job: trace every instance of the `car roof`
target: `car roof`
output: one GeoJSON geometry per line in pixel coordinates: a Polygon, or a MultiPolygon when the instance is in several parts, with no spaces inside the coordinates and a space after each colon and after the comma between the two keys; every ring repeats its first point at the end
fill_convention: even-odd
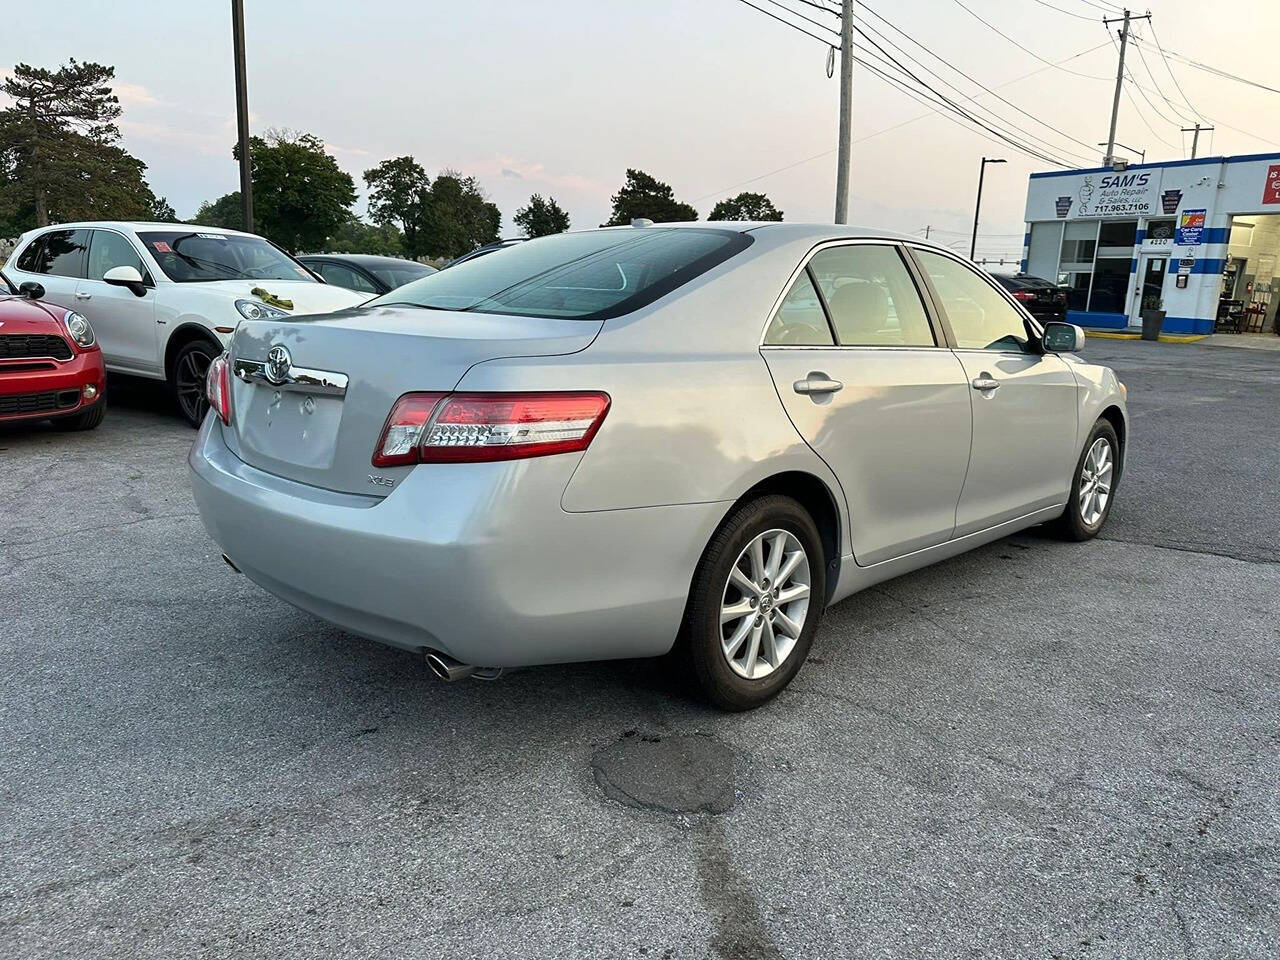
{"type": "Polygon", "coordinates": [[[255,237],[259,235],[220,227],[186,223],[101,220],[103,221],[81,221],[53,224],[47,227],[37,228],[31,233],[43,233],[51,230],[104,228],[128,231],[180,231],[187,230],[199,232],[255,237]]]}
{"type": "Polygon", "coordinates": [[[394,266],[410,264],[431,269],[428,265],[406,258],[378,255],[335,253],[310,253],[299,255],[298,259],[305,262],[314,259],[324,259],[349,262],[361,266],[373,267],[382,266],[394,266]]]}
{"type": "Polygon", "coordinates": [[[809,238],[816,242],[832,239],[877,239],[912,243],[925,247],[933,248],[945,253],[954,253],[947,248],[914,235],[876,227],[808,222],[750,221],[692,221],[648,224],[643,227],[625,226],[599,228],[609,230],[672,228],[689,229],[719,229],[752,234],[758,237],[767,237],[781,241],[787,241],[809,238]]]}

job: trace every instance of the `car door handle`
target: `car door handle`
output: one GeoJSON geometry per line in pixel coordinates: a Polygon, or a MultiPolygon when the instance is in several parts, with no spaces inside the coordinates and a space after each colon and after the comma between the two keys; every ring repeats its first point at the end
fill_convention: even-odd
{"type": "Polygon", "coordinates": [[[989,391],[993,392],[999,388],[1001,382],[991,377],[990,373],[984,372],[970,382],[973,389],[985,392],[989,391]]]}
{"type": "Polygon", "coordinates": [[[806,395],[819,395],[835,393],[843,388],[843,383],[830,378],[823,372],[810,372],[806,378],[793,382],[793,389],[797,394],[806,395]]]}
{"type": "Polygon", "coordinates": [[[92,299],[92,293],[82,292],[77,291],[74,295],[77,300],[86,301],[92,299]]]}

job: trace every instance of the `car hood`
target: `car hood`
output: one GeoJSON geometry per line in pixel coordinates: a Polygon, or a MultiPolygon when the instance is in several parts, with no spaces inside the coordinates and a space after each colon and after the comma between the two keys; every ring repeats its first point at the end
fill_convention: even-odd
{"type": "Polygon", "coordinates": [[[61,321],[67,311],[50,304],[32,300],[16,295],[0,296],[0,335],[49,334],[66,334],[61,321]]]}
{"type": "Polygon", "coordinates": [[[178,288],[193,286],[223,294],[229,299],[246,299],[266,302],[274,306],[279,306],[270,300],[263,301],[262,293],[254,293],[255,290],[264,291],[272,297],[291,302],[291,308],[279,307],[294,316],[331,312],[358,305],[370,299],[369,295],[333,285],[307,281],[281,280],[229,280],[205,281],[198,284],[176,284],[178,288]]]}

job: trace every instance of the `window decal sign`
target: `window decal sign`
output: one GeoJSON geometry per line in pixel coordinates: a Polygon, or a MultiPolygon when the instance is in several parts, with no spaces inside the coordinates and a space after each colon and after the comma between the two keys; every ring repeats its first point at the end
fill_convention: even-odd
{"type": "Polygon", "coordinates": [[[1274,164],[1269,166],[1265,182],[1262,203],[1267,204],[1280,204],[1280,164],[1274,164]]]}
{"type": "Polygon", "coordinates": [[[1206,217],[1206,208],[1186,210],[1180,215],[1175,241],[1176,245],[1197,245],[1201,243],[1206,217]]]}

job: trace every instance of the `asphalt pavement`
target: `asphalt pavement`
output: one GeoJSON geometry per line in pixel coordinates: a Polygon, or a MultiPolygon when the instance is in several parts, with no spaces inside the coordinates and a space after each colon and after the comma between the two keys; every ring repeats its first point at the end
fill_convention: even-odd
{"type": "Polygon", "coordinates": [[[1280,354],[1209,346],[1090,341],[1085,355],[1113,364],[1130,387],[1133,429],[1129,468],[1104,537],[1081,546],[1024,534],[860,594],[829,611],[804,671],[772,705],[747,715],[722,715],[698,704],[664,661],[588,664],[517,671],[496,682],[439,683],[411,656],[349,636],[279,602],[224,566],[194,512],[183,461],[192,437],[153,388],[114,383],[108,419],[92,434],[0,427],[0,956],[11,957],[484,957],[814,958],[818,957],[1273,958],[1280,950],[1280,354]]]}

